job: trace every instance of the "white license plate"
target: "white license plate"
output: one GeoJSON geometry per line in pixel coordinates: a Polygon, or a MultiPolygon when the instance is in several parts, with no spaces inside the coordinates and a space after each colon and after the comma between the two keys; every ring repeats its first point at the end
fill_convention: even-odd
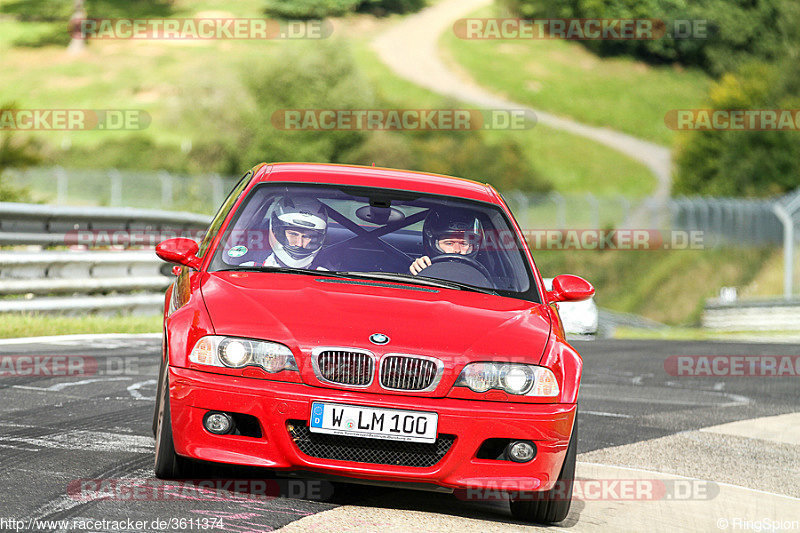
{"type": "Polygon", "coordinates": [[[414,442],[432,443],[436,441],[437,435],[438,413],[368,407],[319,402],[312,402],[309,430],[313,432],[348,436],[414,442]]]}

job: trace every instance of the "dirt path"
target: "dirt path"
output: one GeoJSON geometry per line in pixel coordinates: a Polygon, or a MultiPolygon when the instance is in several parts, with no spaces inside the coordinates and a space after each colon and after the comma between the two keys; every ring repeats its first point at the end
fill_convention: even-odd
{"type": "MultiPolygon", "coordinates": [[[[454,72],[441,59],[438,47],[439,37],[446,31],[450,31],[455,21],[484,6],[490,4],[493,0],[445,0],[405,19],[376,38],[373,43],[373,47],[383,61],[400,77],[440,94],[486,108],[497,108],[532,109],[527,106],[504,99],[481,87],[463,74],[454,72]]],[[[653,196],[657,201],[669,198],[671,167],[671,156],[668,148],[609,129],[589,125],[532,108],[541,124],[588,138],[612,148],[646,165],[657,178],[657,186],[653,196]]]]}

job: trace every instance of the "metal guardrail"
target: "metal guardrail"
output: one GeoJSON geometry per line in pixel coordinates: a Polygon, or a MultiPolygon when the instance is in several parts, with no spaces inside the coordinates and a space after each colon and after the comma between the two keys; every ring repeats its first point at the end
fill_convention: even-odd
{"type": "Polygon", "coordinates": [[[732,331],[793,331],[800,330],[800,299],[788,299],[742,300],[731,302],[722,302],[716,299],[707,300],[702,317],[702,324],[705,328],[732,331]]]}
{"type": "Polygon", "coordinates": [[[612,328],[622,326],[643,329],[662,329],[668,327],[661,323],[638,315],[609,310],[601,307],[598,311],[599,315],[599,320],[601,327],[612,328]]]}
{"type": "MultiPolygon", "coordinates": [[[[152,249],[94,251],[82,250],[60,251],[43,249],[36,251],[0,251],[0,297],[0,312],[82,313],[91,312],[109,312],[158,313],[163,304],[163,291],[171,281],[170,266],[158,259],[152,249]]],[[[153,210],[122,208],[85,208],[9,203],[0,203],[0,245],[34,245],[39,248],[78,244],[81,232],[106,235],[118,232],[133,234],[145,232],[160,235],[199,233],[209,225],[210,217],[202,215],[153,210]]]]}
{"type": "Polygon", "coordinates": [[[31,244],[45,246],[53,246],[78,244],[78,231],[83,230],[111,232],[117,230],[129,231],[141,230],[167,232],[172,231],[177,232],[197,230],[206,228],[211,220],[209,216],[190,213],[178,213],[166,211],[129,208],[82,207],[37,205],[5,202],[0,204],[0,245],[14,245],[31,244]]]}
{"type": "Polygon", "coordinates": [[[38,253],[22,252],[9,252],[0,254],[0,295],[74,293],[109,292],[128,292],[138,290],[164,290],[169,283],[169,266],[159,260],[152,251],[84,252],[59,252],[43,251],[38,253]]]}

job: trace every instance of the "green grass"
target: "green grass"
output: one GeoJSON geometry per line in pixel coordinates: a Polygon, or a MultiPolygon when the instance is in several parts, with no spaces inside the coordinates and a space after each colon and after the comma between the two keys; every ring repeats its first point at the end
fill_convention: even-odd
{"type": "MultiPolygon", "coordinates": [[[[645,166],[605,146],[578,136],[544,126],[538,125],[529,130],[515,131],[487,131],[489,141],[497,142],[506,137],[511,137],[520,143],[533,166],[539,173],[553,184],[556,191],[563,193],[591,193],[599,195],[624,194],[634,197],[641,197],[651,193],[655,185],[655,179],[645,166]]],[[[363,65],[380,98],[390,104],[400,107],[411,105],[418,107],[469,107],[443,98],[393,75],[369,47],[367,42],[362,40],[354,49],[359,64],[363,65]]]]}
{"type": "Polygon", "coordinates": [[[543,277],[553,277],[560,274],[574,274],[584,277],[595,286],[597,306],[617,311],[633,313],[670,325],[681,326],[693,326],[699,323],[705,300],[718,295],[720,287],[731,286],[742,288],[748,286],[757,275],[766,261],[774,254],[774,249],[746,248],[721,248],[704,250],[594,251],[534,251],[534,258],[543,277]]]}
{"type": "MultiPolygon", "coordinates": [[[[99,131],[37,132],[36,136],[48,144],[51,158],[57,160],[61,149],[70,146],[92,148],[109,139],[131,139],[135,136],[144,136],[161,145],[176,147],[187,141],[197,142],[230,130],[218,113],[203,113],[219,102],[241,109],[253,104],[240,75],[251,65],[264,61],[279,61],[282,48],[298,45],[291,41],[93,41],[82,56],[70,57],[62,46],[31,48],[12,47],[12,43],[23,34],[44,31],[41,24],[20,23],[11,18],[0,18],[0,52],[4,59],[0,64],[0,102],[14,101],[22,108],[81,108],[142,109],[152,117],[151,125],[143,131],[99,131]]],[[[602,194],[624,193],[640,197],[652,191],[654,180],[644,166],[604,146],[567,133],[538,126],[530,130],[488,132],[489,140],[498,140],[510,136],[519,142],[538,173],[553,183],[557,191],[602,194]]],[[[369,39],[394,19],[376,19],[361,15],[338,21],[334,36],[344,36],[351,45],[357,61],[369,78],[380,101],[398,107],[452,107],[458,105],[394,76],[378,59],[369,47],[369,39]]],[[[262,3],[256,0],[224,5],[228,16],[261,16],[262,3]]],[[[213,8],[213,3],[182,0],[174,5],[174,16],[191,16],[213,8]]],[[[78,188],[79,194],[109,196],[104,182],[100,189],[90,186],[78,188]]]]}
{"type": "Polygon", "coordinates": [[[74,334],[117,333],[145,333],[160,332],[162,325],[162,319],[161,315],[135,316],[114,316],[106,317],[89,315],[76,317],[55,315],[2,313],[0,317],[0,338],[9,338],[74,334]]]}
{"type": "MultiPolygon", "coordinates": [[[[675,133],[664,125],[664,114],[671,109],[704,107],[711,79],[696,69],[685,69],[675,66],[653,66],[628,58],[600,58],[578,43],[560,40],[461,40],[451,31],[443,36],[441,43],[446,52],[478,82],[517,102],[595,125],[608,127],[666,145],[671,145],[675,133]]],[[[470,15],[478,17],[496,16],[490,7],[470,15]]]]}
{"type": "Polygon", "coordinates": [[[614,329],[612,337],[616,339],[645,340],[690,341],[729,341],[734,342],[738,341],[745,342],[754,338],[758,338],[760,343],[768,339],[777,342],[789,342],[796,343],[800,335],[799,331],[729,331],[709,329],[673,327],[660,329],[645,329],[626,327],[619,327],[614,329]]]}

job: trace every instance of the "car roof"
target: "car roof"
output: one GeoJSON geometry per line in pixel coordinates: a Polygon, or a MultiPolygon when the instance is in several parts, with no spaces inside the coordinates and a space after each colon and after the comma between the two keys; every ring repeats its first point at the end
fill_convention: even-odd
{"type": "Polygon", "coordinates": [[[280,182],[321,183],[386,188],[458,197],[498,204],[499,194],[489,185],[466,179],[429,173],[365,166],[309,163],[275,163],[262,166],[255,174],[253,182],[280,182]]]}

